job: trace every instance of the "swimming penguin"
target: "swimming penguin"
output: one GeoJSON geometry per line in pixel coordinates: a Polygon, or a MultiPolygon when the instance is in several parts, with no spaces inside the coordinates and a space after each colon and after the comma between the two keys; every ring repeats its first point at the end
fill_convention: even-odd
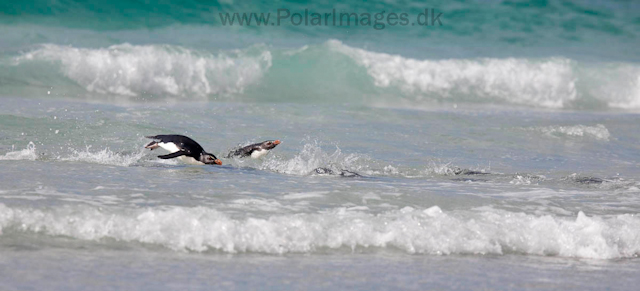
{"type": "Polygon", "coordinates": [[[251,158],[256,159],[261,157],[265,155],[272,149],[276,147],[281,142],[278,140],[268,140],[266,141],[245,146],[230,152],[226,157],[229,158],[236,156],[237,157],[246,157],[250,156],[251,158]]]}
{"type": "Polygon", "coordinates": [[[164,159],[179,158],[186,163],[197,164],[213,164],[222,165],[221,161],[214,155],[206,152],[197,142],[187,136],[179,135],[158,135],[154,136],[146,136],[146,138],[155,139],[144,147],[152,150],[160,147],[170,152],[169,154],[157,156],[159,158],[164,159]]]}
{"type": "Polygon", "coordinates": [[[353,177],[363,177],[363,176],[357,173],[352,171],[346,170],[335,171],[329,168],[323,167],[319,167],[314,170],[315,173],[321,175],[338,175],[344,177],[352,178],[353,177]]]}

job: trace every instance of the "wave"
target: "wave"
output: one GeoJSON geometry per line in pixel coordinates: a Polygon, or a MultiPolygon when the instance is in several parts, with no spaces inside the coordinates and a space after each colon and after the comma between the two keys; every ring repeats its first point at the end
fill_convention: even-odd
{"type": "Polygon", "coordinates": [[[14,65],[28,65],[33,62],[58,63],[62,74],[89,92],[130,96],[143,96],[164,95],[188,98],[199,98],[211,95],[222,95],[242,92],[246,86],[256,83],[271,65],[271,53],[259,47],[216,54],[193,50],[178,46],[160,45],[147,45],[139,46],[127,44],[115,45],[105,48],[94,49],[46,44],[35,50],[23,54],[14,60],[14,65]]]}
{"type": "Polygon", "coordinates": [[[427,106],[440,103],[499,104],[522,105],[543,108],[596,109],[640,109],[640,66],[629,63],[588,63],[560,57],[539,59],[532,58],[416,59],[352,47],[334,39],[319,45],[310,45],[297,49],[279,49],[259,45],[243,49],[215,53],[168,45],[136,45],[124,44],[94,49],[46,44],[15,57],[0,80],[4,83],[23,88],[43,87],[38,94],[63,95],[67,96],[97,94],[94,98],[106,98],[111,95],[142,99],[167,97],[188,100],[216,99],[221,96],[228,100],[297,102],[333,102],[346,100],[358,104],[392,106],[403,104],[427,106]],[[15,81],[15,75],[23,76],[23,80],[15,81]]]}
{"type": "Polygon", "coordinates": [[[333,49],[351,57],[360,65],[366,68],[368,73],[374,80],[374,84],[379,87],[397,87],[408,95],[434,95],[440,98],[460,98],[472,100],[478,98],[500,99],[517,104],[532,104],[544,107],[561,108],[565,103],[576,99],[575,78],[572,73],[571,61],[566,59],[552,59],[541,61],[534,61],[519,59],[439,60],[417,60],[389,54],[372,52],[347,46],[338,41],[331,41],[327,44],[333,49]]]}
{"type": "Polygon", "coordinates": [[[391,87],[400,89],[405,95],[415,97],[419,102],[425,99],[448,100],[456,102],[477,102],[514,104],[550,108],[575,108],[592,106],[596,103],[600,102],[611,108],[639,108],[640,102],[640,66],[628,64],[604,64],[600,65],[584,64],[567,58],[527,59],[510,58],[500,59],[492,58],[433,60],[420,60],[382,53],[373,52],[348,46],[334,40],[327,43],[330,48],[349,56],[366,69],[369,75],[373,78],[375,86],[384,88],[391,87]]]}
{"type": "Polygon", "coordinates": [[[0,160],[35,160],[38,158],[35,145],[33,142],[29,142],[26,148],[22,150],[18,151],[13,151],[9,152],[4,155],[0,156],[0,160]]]}
{"type": "Polygon", "coordinates": [[[112,239],[117,241],[156,244],[178,251],[190,251],[201,252],[214,250],[228,253],[251,252],[275,254],[296,253],[314,253],[329,249],[391,248],[412,254],[521,254],[602,259],[631,258],[640,255],[640,241],[633,230],[640,228],[640,219],[628,214],[603,217],[594,216],[590,217],[581,212],[575,217],[538,216],[492,209],[469,211],[443,211],[437,206],[422,210],[408,207],[375,215],[369,213],[341,208],[313,214],[274,215],[264,218],[255,217],[233,218],[216,210],[203,207],[189,208],[179,207],[118,211],[88,206],[69,206],[45,209],[17,208],[0,205],[0,233],[8,236],[12,232],[32,232],[55,236],[65,236],[88,241],[112,239]]]}

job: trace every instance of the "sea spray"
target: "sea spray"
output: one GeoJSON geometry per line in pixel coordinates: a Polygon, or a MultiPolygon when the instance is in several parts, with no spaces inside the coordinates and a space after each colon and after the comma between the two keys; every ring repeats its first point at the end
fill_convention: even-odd
{"type": "Polygon", "coordinates": [[[12,151],[0,156],[0,160],[36,160],[38,156],[37,156],[35,144],[33,142],[29,142],[26,148],[22,150],[18,151],[12,151]]]}

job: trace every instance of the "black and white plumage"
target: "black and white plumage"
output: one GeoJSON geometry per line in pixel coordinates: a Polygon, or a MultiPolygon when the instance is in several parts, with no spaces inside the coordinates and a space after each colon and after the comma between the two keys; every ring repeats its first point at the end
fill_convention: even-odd
{"type": "Polygon", "coordinates": [[[146,136],[146,137],[154,140],[144,147],[152,150],[161,147],[169,152],[169,154],[157,156],[158,158],[165,159],[178,158],[187,163],[196,164],[213,164],[222,165],[221,161],[214,155],[205,151],[197,142],[187,136],[179,135],[156,135],[154,136],[146,136]]]}
{"type": "Polygon", "coordinates": [[[279,144],[280,144],[280,140],[268,140],[266,141],[249,145],[240,148],[232,151],[227,155],[227,158],[236,157],[250,157],[256,159],[261,157],[267,154],[270,150],[274,148],[279,144]]]}

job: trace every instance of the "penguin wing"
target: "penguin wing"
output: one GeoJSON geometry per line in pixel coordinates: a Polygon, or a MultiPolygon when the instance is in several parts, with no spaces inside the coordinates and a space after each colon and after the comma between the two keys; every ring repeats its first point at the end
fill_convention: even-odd
{"type": "Polygon", "coordinates": [[[253,145],[249,145],[249,146],[242,147],[233,151],[232,151],[228,154],[227,158],[231,158],[232,156],[245,157],[250,156],[251,154],[254,150],[253,145]]]}
{"type": "Polygon", "coordinates": [[[168,159],[175,158],[181,156],[189,154],[185,151],[178,151],[176,152],[165,155],[161,155],[157,157],[163,159],[168,159]]]}
{"type": "Polygon", "coordinates": [[[194,154],[198,154],[204,151],[201,145],[192,139],[186,136],[180,135],[158,135],[154,136],[145,136],[151,139],[158,140],[164,143],[173,143],[181,149],[187,151],[187,155],[194,154]]]}

